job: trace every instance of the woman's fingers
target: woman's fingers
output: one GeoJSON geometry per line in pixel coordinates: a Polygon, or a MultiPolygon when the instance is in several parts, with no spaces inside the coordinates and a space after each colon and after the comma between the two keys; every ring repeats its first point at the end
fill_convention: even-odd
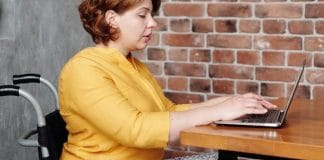
{"type": "Polygon", "coordinates": [[[267,111],[267,109],[263,108],[259,108],[247,107],[246,109],[245,107],[246,114],[265,114],[267,111]]]}
{"type": "Polygon", "coordinates": [[[247,98],[253,98],[258,100],[262,100],[264,99],[260,96],[253,93],[248,93],[241,95],[242,97],[247,98]]]}
{"type": "Polygon", "coordinates": [[[267,101],[260,96],[253,93],[246,93],[248,94],[243,94],[242,97],[247,98],[253,98],[257,100],[266,108],[277,108],[277,106],[267,101]]]}
{"type": "Polygon", "coordinates": [[[266,108],[277,108],[277,106],[265,100],[260,101],[260,103],[266,108]]]}
{"type": "Polygon", "coordinates": [[[238,118],[247,114],[264,114],[271,108],[275,108],[276,106],[265,100],[262,97],[252,93],[248,93],[248,94],[234,96],[228,99],[221,103],[222,113],[223,117],[221,118],[224,120],[229,120],[238,118]]]}
{"type": "Polygon", "coordinates": [[[253,98],[239,98],[238,101],[243,110],[245,110],[244,114],[262,114],[266,113],[269,108],[273,108],[273,105],[270,103],[264,100],[261,100],[253,98]]]}
{"type": "Polygon", "coordinates": [[[264,105],[262,101],[262,100],[257,99],[253,98],[247,98],[239,97],[238,100],[239,98],[239,103],[243,103],[243,106],[251,107],[264,108],[266,108],[262,105],[264,105]]]}

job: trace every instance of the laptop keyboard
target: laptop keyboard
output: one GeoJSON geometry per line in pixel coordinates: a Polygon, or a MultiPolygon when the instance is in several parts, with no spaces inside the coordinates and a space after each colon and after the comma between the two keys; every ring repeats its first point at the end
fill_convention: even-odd
{"type": "Polygon", "coordinates": [[[277,122],[281,112],[280,110],[268,110],[268,112],[264,114],[254,114],[250,115],[244,119],[243,118],[242,122],[257,123],[270,123],[277,122]]]}

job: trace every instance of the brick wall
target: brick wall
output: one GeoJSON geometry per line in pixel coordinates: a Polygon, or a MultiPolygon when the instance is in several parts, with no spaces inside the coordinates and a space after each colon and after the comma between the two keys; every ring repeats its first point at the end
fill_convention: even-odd
{"type": "Polygon", "coordinates": [[[289,94],[298,72],[303,59],[307,57],[307,66],[296,97],[315,99],[324,98],[324,0],[167,0],[163,0],[159,14],[155,16],[160,28],[155,32],[148,48],[142,54],[137,56],[145,62],[150,68],[170,99],[178,103],[199,102],[215,96],[238,94],[253,92],[269,98],[285,97],[289,94]]]}

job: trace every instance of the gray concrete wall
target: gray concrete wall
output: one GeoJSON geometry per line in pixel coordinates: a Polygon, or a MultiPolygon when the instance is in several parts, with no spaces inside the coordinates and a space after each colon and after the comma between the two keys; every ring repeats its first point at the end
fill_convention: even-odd
{"type": "MultiPolygon", "coordinates": [[[[80,0],[0,0],[0,85],[11,84],[11,75],[16,74],[29,73],[31,72],[40,74],[57,86],[57,78],[61,68],[68,59],[75,53],[82,48],[91,44],[91,39],[85,32],[82,27],[78,16],[77,7],[80,0]]],[[[37,153],[36,149],[30,148],[25,148],[17,144],[17,139],[25,133],[36,127],[36,115],[32,108],[31,104],[22,97],[0,97],[0,160],[33,160],[37,159],[37,153]]],[[[54,103],[53,98],[49,91],[46,87],[35,84],[31,85],[23,85],[23,87],[35,96],[46,113],[54,109],[54,103]]]]}

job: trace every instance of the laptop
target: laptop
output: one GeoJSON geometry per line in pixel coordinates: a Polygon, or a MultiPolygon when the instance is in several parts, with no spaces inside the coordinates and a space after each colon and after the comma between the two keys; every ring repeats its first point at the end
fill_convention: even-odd
{"type": "Polygon", "coordinates": [[[296,81],[292,91],[286,104],[283,110],[275,109],[269,109],[267,113],[263,114],[251,114],[235,120],[221,121],[217,121],[213,122],[214,124],[221,125],[245,126],[260,127],[273,127],[271,128],[281,127],[284,121],[293,99],[298,86],[301,78],[303,74],[306,62],[306,59],[305,59],[302,66],[298,77],[296,81]]]}

